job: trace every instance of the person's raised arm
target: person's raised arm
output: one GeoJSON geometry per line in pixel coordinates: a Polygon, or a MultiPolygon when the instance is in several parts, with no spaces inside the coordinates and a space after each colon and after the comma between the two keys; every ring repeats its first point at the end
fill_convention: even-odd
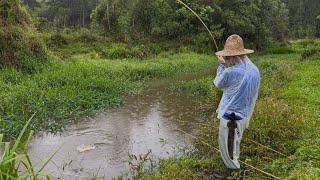
{"type": "Polygon", "coordinates": [[[214,84],[217,88],[222,89],[226,88],[227,86],[228,88],[228,72],[225,70],[227,69],[225,65],[225,60],[222,56],[218,56],[218,60],[219,64],[217,71],[216,76],[214,80],[214,84]]]}

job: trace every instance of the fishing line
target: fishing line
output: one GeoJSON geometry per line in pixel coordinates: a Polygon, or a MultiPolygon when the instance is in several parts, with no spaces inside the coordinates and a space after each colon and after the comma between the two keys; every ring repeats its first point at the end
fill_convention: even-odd
{"type": "MultiPolygon", "coordinates": [[[[289,159],[288,155],[286,155],[286,154],[272,148],[260,143],[249,138],[245,137],[245,139],[264,148],[274,152],[275,153],[276,153],[289,159]]],[[[198,122],[194,123],[202,126],[208,127],[208,124],[198,122]]],[[[218,127],[212,127],[210,128],[214,128],[218,129],[218,127]]],[[[179,121],[182,122],[187,122],[185,121],[179,121]]]]}
{"type": "MultiPolygon", "coordinates": [[[[176,130],[181,132],[185,134],[194,139],[197,139],[198,140],[203,144],[213,149],[217,152],[220,153],[221,151],[217,148],[213,146],[201,139],[191,134],[179,129],[176,129],[176,130]]],[[[239,160],[239,162],[259,172],[275,179],[280,179],[280,178],[272,174],[258,168],[254,167],[254,166],[247,163],[243,161],[239,160]]]]}
{"type": "Polygon", "coordinates": [[[181,4],[193,13],[198,19],[206,29],[210,35],[214,43],[216,50],[217,51],[219,51],[219,49],[216,41],[212,33],[208,27],[204,22],[200,16],[190,7],[185,3],[183,1],[179,0],[176,1],[181,4]]]}
{"type": "MultiPolygon", "coordinates": [[[[212,33],[208,27],[204,22],[200,16],[190,7],[187,4],[180,0],[177,0],[177,2],[181,4],[186,8],[192,12],[198,19],[206,29],[211,37],[214,43],[216,50],[219,51],[219,49],[215,39],[212,33]]],[[[264,171],[249,164],[243,161],[239,160],[239,162],[259,172],[275,179],[280,179],[280,178],[274,175],[264,171]]],[[[178,129],[176,129],[176,130],[181,132],[191,137],[191,138],[200,140],[200,142],[212,148],[218,152],[220,153],[220,150],[217,148],[198,138],[182,130],[178,129]]],[[[279,154],[283,155],[281,156],[286,156],[286,155],[273,149],[259,143],[252,140],[250,140],[250,141],[260,145],[279,154]]]]}

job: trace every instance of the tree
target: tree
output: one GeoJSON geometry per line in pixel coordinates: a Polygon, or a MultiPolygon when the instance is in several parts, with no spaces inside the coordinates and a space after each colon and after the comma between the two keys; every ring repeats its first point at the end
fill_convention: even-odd
{"type": "Polygon", "coordinates": [[[79,26],[84,27],[90,25],[91,21],[90,16],[92,11],[96,6],[98,4],[98,0],[45,0],[41,1],[33,0],[24,0],[23,2],[31,8],[36,16],[38,16],[43,19],[47,20],[52,26],[61,28],[70,27],[75,27],[79,26]]]}
{"type": "Polygon", "coordinates": [[[320,5],[319,0],[284,0],[285,4],[286,3],[289,10],[289,21],[290,33],[292,37],[303,38],[307,36],[313,36],[318,32],[317,29],[317,21],[316,19],[319,14],[320,10],[320,5]]]}
{"type": "Polygon", "coordinates": [[[36,0],[22,0],[22,3],[26,4],[26,5],[32,9],[37,8],[35,7],[40,7],[40,3],[36,0]]]}
{"type": "Polygon", "coordinates": [[[224,28],[224,39],[231,34],[235,33],[241,35],[246,40],[254,45],[256,49],[261,49],[265,48],[267,44],[273,40],[282,40],[286,37],[287,31],[288,16],[288,12],[285,5],[279,0],[266,0],[262,1],[258,0],[247,1],[237,0],[220,0],[216,1],[217,9],[215,16],[216,23],[221,23],[224,28]]]}
{"type": "Polygon", "coordinates": [[[316,19],[317,19],[316,33],[316,36],[319,37],[320,37],[320,15],[318,15],[316,19]]]}
{"type": "Polygon", "coordinates": [[[156,7],[155,5],[155,1],[145,0],[138,0],[134,3],[131,15],[133,27],[136,32],[142,32],[145,34],[150,34],[152,30],[152,22],[154,15],[155,17],[154,12],[156,7]]]}
{"type": "MultiPolygon", "coordinates": [[[[168,0],[135,0],[131,1],[125,0],[105,0],[100,2],[98,6],[93,12],[92,17],[96,23],[103,27],[105,32],[112,33],[116,33],[133,34],[140,33],[146,36],[151,36],[159,38],[175,38],[193,36],[205,32],[205,29],[199,21],[188,9],[174,1],[168,0]]],[[[222,31],[222,40],[231,34],[236,33],[242,35],[245,39],[255,45],[256,49],[261,49],[266,47],[267,43],[273,40],[281,41],[285,39],[288,33],[288,11],[284,3],[279,0],[252,0],[248,1],[238,0],[185,0],[184,2],[190,6],[194,11],[198,13],[211,30],[217,32],[215,34],[220,35],[222,31]]]]}

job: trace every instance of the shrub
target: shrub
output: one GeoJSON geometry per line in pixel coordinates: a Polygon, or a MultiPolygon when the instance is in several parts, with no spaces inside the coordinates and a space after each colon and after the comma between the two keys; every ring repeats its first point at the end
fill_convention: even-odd
{"type": "Polygon", "coordinates": [[[20,5],[20,1],[0,1],[0,26],[2,27],[0,31],[0,67],[9,66],[15,67],[23,70],[27,69],[28,72],[36,68],[28,65],[34,65],[29,63],[29,58],[27,63],[25,57],[32,58],[34,62],[41,62],[47,58],[43,58],[46,54],[46,50],[44,45],[38,37],[36,32],[32,24],[32,21],[28,12],[20,5]]]}
{"type": "Polygon", "coordinates": [[[162,49],[160,45],[156,43],[151,43],[149,46],[150,50],[152,54],[156,55],[161,53],[162,49]]]}
{"type": "Polygon", "coordinates": [[[114,59],[121,59],[130,57],[130,55],[125,44],[119,43],[115,43],[111,45],[111,47],[106,48],[102,53],[103,57],[114,59]]]}
{"type": "Polygon", "coordinates": [[[102,52],[102,56],[108,58],[115,59],[134,58],[142,59],[146,58],[152,53],[149,47],[144,45],[141,45],[131,46],[120,43],[116,43],[114,44],[113,44],[102,52]]]}
{"type": "Polygon", "coordinates": [[[84,29],[84,28],[80,30],[77,40],[79,40],[81,42],[85,43],[89,43],[94,42],[98,40],[98,38],[95,34],[91,32],[87,29],[84,29]]]}
{"type": "Polygon", "coordinates": [[[61,33],[57,32],[55,33],[53,33],[48,40],[47,44],[48,44],[49,47],[60,47],[68,44],[68,41],[66,36],[61,33]]]}
{"type": "Polygon", "coordinates": [[[144,45],[140,45],[136,46],[133,46],[130,51],[129,53],[132,58],[136,58],[143,59],[148,57],[151,53],[151,51],[149,47],[144,45]]]}
{"type": "Polygon", "coordinates": [[[301,55],[301,60],[304,60],[315,56],[320,57],[320,48],[314,47],[310,47],[312,48],[308,48],[303,51],[301,55]]]}

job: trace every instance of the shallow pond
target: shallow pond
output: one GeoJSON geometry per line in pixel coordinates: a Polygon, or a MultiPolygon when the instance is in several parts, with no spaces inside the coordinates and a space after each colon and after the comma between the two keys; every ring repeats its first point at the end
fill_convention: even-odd
{"type": "MultiPolygon", "coordinates": [[[[59,134],[41,133],[37,134],[32,141],[29,147],[29,152],[32,160],[38,167],[46,159],[58,149],[58,152],[46,167],[44,171],[55,179],[89,179],[93,177],[101,177],[105,179],[111,179],[124,173],[129,172],[130,168],[129,163],[129,154],[139,155],[146,154],[151,150],[150,157],[155,160],[174,156],[178,156],[186,150],[192,149],[192,140],[175,129],[181,129],[190,133],[196,133],[197,123],[209,120],[204,114],[201,103],[193,97],[183,94],[176,93],[169,91],[166,87],[175,81],[168,81],[159,81],[152,83],[148,90],[140,95],[130,96],[125,99],[124,106],[104,112],[92,118],[87,118],[67,127],[65,131],[59,134]],[[83,145],[90,145],[88,151],[82,152],[79,151],[83,145]]],[[[190,75],[183,79],[193,79],[209,74],[204,72],[204,74],[190,75]]]]}

